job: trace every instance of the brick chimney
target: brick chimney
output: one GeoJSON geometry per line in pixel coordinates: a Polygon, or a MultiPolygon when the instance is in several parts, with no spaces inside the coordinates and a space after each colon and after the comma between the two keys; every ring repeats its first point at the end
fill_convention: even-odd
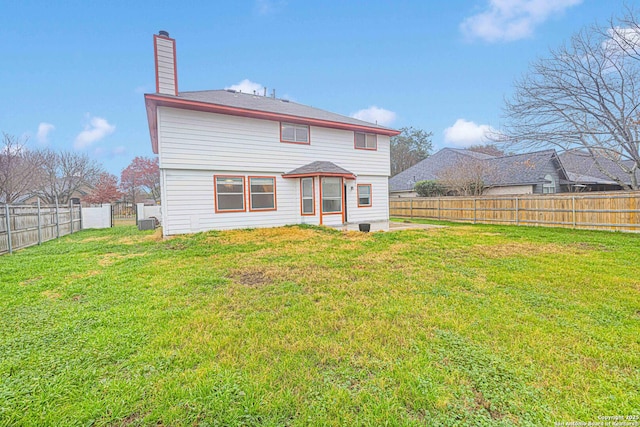
{"type": "Polygon", "coordinates": [[[168,31],[159,31],[158,35],[154,35],[154,48],[155,60],[156,82],[156,92],[160,94],[177,96],[178,92],[175,40],[169,37],[168,31]]]}

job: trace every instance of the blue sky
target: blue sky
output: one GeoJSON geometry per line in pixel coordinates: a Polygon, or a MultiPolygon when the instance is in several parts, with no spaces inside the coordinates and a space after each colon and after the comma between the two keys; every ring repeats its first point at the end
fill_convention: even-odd
{"type": "Polygon", "coordinates": [[[277,96],[349,116],[353,115],[395,128],[411,126],[433,132],[435,149],[447,146],[461,147],[478,142],[487,128],[500,129],[503,99],[511,94],[514,79],[526,71],[529,63],[561,44],[585,25],[604,22],[623,11],[622,0],[445,0],[348,1],[256,0],[180,2],[171,1],[48,2],[0,0],[0,58],[0,131],[29,138],[29,146],[83,151],[117,175],[136,156],[152,156],[142,93],[155,91],[153,34],[165,29],[176,39],[179,87],[180,91],[218,89],[237,86],[275,89],[277,96]]]}

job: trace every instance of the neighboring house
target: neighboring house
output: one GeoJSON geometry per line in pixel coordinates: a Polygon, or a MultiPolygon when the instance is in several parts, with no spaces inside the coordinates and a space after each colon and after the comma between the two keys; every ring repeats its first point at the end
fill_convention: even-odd
{"type": "MultiPolygon", "coordinates": [[[[631,180],[629,175],[624,173],[618,165],[611,160],[602,157],[598,158],[598,162],[611,176],[604,174],[597,165],[594,159],[589,153],[579,150],[572,150],[561,153],[559,157],[565,168],[569,177],[577,191],[612,191],[624,189],[619,183],[611,178],[616,177],[627,185],[631,185],[631,180]]],[[[636,171],[637,180],[640,182],[640,171],[636,171]]],[[[625,162],[630,169],[631,167],[631,162],[625,162]]]]}
{"type": "Polygon", "coordinates": [[[429,180],[433,181],[437,180],[443,175],[448,173],[464,164],[481,160],[492,158],[492,156],[482,153],[467,150],[450,148],[444,148],[404,171],[390,178],[389,183],[390,195],[397,197],[416,197],[417,193],[414,191],[414,187],[417,182],[425,180],[429,180]]]}
{"type": "Polygon", "coordinates": [[[424,180],[451,180],[452,175],[469,173],[469,169],[475,169],[480,176],[485,187],[483,194],[488,195],[551,193],[567,191],[569,182],[565,171],[554,149],[530,153],[496,157],[463,149],[444,148],[426,159],[391,178],[389,184],[391,196],[400,197],[413,197],[418,196],[413,189],[416,182],[424,180]]]}
{"type": "Polygon", "coordinates": [[[388,179],[390,172],[390,136],[399,134],[396,130],[281,99],[227,90],[178,92],[175,41],[162,31],[154,39],[156,67],[156,94],[144,94],[153,152],[159,155],[163,226],[164,236],[218,229],[279,226],[289,224],[339,225],[349,222],[368,222],[388,219],[388,179]]]}
{"type": "Polygon", "coordinates": [[[486,189],[482,194],[491,195],[516,194],[544,194],[564,192],[569,191],[569,181],[565,170],[555,150],[551,149],[535,152],[490,158],[485,161],[488,165],[487,177],[485,181],[486,189]]]}
{"type": "MultiPolygon", "coordinates": [[[[78,189],[74,190],[66,200],[60,199],[59,202],[61,204],[66,204],[70,202],[77,204],[81,204],[86,197],[95,189],[91,185],[87,184],[81,184],[78,189]]],[[[16,204],[36,204],[40,198],[42,204],[47,204],[48,202],[41,197],[35,192],[24,195],[14,202],[16,204]]],[[[47,193],[51,193],[51,191],[47,191],[47,193]]]]}

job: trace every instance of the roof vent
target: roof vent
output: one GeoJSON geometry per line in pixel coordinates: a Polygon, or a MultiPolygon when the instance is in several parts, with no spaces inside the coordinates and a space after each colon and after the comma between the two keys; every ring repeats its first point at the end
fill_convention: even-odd
{"type": "Polygon", "coordinates": [[[281,99],[282,102],[284,102],[288,103],[290,101],[287,99],[281,99]]]}
{"type": "Polygon", "coordinates": [[[236,93],[236,90],[230,89],[226,89],[227,92],[232,93],[236,93]]]}
{"type": "Polygon", "coordinates": [[[158,35],[162,36],[169,37],[169,33],[168,32],[164,30],[160,30],[158,34],[158,35]]]}

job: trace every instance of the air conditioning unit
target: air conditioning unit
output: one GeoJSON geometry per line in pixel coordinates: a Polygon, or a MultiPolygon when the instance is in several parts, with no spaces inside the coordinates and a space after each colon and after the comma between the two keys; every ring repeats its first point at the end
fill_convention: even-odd
{"type": "Polygon", "coordinates": [[[145,230],[154,230],[156,226],[156,220],[152,218],[148,219],[143,219],[138,221],[138,228],[140,231],[145,230]]]}

